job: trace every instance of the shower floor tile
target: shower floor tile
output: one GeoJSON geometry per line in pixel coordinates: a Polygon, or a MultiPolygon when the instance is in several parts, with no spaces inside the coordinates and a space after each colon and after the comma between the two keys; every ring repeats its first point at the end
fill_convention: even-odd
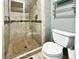
{"type": "Polygon", "coordinates": [[[18,41],[13,43],[13,46],[14,56],[16,56],[20,54],[24,54],[22,53],[27,52],[29,51],[25,43],[24,44],[24,40],[18,40],[18,41]]]}
{"type": "Polygon", "coordinates": [[[12,55],[12,57],[15,57],[27,52],[36,48],[40,47],[40,46],[34,39],[30,38],[28,39],[19,39],[15,40],[11,43],[9,44],[12,46],[9,46],[9,50],[7,55],[8,55],[7,59],[12,59],[11,58],[11,56],[9,55],[12,55]],[[12,51],[12,52],[11,53],[11,51],[12,51]],[[9,57],[10,57],[10,58],[9,58],[9,57]]]}
{"type": "Polygon", "coordinates": [[[25,39],[25,44],[26,44],[28,49],[31,50],[39,47],[40,45],[33,39],[27,39],[26,41],[25,39]]]}

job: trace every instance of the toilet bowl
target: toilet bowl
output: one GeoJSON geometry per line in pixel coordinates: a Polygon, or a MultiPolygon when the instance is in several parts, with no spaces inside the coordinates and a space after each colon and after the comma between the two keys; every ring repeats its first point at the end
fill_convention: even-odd
{"type": "MultiPolygon", "coordinates": [[[[63,49],[65,47],[65,48],[70,48],[73,47],[74,44],[74,37],[75,37],[75,34],[73,33],[63,31],[55,29],[52,30],[52,34],[53,34],[53,40],[54,40],[54,42],[47,42],[43,45],[43,48],[42,48],[42,53],[45,59],[63,59],[63,49]],[[55,42],[55,43],[54,43],[55,42]]],[[[71,57],[71,54],[70,57],[71,57]]],[[[72,53],[72,52],[71,52],[72,53]]],[[[70,53],[69,54],[70,54],[70,53]]],[[[74,54],[73,54],[74,55],[74,54]]],[[[73,58],[73,57],[72,58],[73,58]]]]}
{"type": "Polygon", "coordinates": [[[44,44],[42,50],[43,55],[45,59],[63,59],[63,47],[62,47],[59,45],[55,43],[51,42],[48,42],[44,44]]]}

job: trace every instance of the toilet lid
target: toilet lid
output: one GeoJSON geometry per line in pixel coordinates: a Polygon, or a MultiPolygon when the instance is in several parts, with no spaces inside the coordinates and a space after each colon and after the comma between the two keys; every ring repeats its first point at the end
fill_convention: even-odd
{"type": "Polygon", "coordinates": [[[59,45],[55,43],[51,42],[48,42],[44,44],[42,49],[43,53],[49,56],[58,56],[62,54],[63,53],[62,49],[64,48],[59,45]]]}

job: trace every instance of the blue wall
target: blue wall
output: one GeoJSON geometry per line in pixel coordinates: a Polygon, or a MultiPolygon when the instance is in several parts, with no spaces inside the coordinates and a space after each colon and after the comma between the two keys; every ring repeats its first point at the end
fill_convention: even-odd
{"type": "Polygon", "coordinates": [[[45,36],[46,42],[51,40],[51,0],[45,0],[45,25],[46,29],[45,32],[45,36]]]}
{"type": "MultiPolygon", "coordinates": [[[[69,17],[65,18],[59,18],[61,19],[57,18],[59,19],[54,19],[53,12],[54,7],[53,4],[54,0],[45,0],[45,28],[46,26],[45,35],[46,42],[49,41],[53,40],[52,33],[51,29],[52,31],[52,29],[56,29],[65,31],[75,33],[75,17],[67,18],[69,17]]],[[[69,3],[65,3],[68,4],[69,4],[69,3]]],[[[71,3],[73,2],[69,2],[71,3]]],[[[75,16],[75,15],[74,14],[74,16],[75,16]]]]}

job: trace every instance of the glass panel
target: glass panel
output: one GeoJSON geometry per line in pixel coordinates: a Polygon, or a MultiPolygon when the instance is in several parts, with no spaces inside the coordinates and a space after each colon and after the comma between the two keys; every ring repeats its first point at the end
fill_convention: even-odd
{"type": "MultiPolygon", "coordinates": [[[[39,5],[34,3],[36,3],[36,1],[39,3],[40,0],[38,1],[36,0],[35,1],[31,1],[32,3],[29,3],[32,5],[33,2],[33,4],[34,6],[31,6],[31,9],[30,12],[26,12],[26,14],[24,10],[23,12],[24,9],[23,8],[24,4],[18,2],[12,1],[11,2],[11,8],[10,6],[11,9],[9,13],[10,16],[9,17],[10,19],[6,21],[5,22],[4,28],[5,26],[4,30],[5,28],[4,37],[5,41],[6,39],[5,45],[5,49],[7,49],[6,52],[7,52],[6,55],[6,59],[11,59],[17,56],[21,55],[30,51],[39,47],[40,47],[42,42],[40,41],[42,41],[41,38],[41,20],[37,18],[41,18],[37,16],[36,17],[37,20],[35,20],[35,15],[39,15],[40,17],[40,10],[39,12],[40,8],[39,9],[40,5],[39,6],[38,8],[37,5],[39,5]]],[[[29,4],[28,9],[30,7],[30,6],[29,4]]],[[[29,2],[29,0],[26,1],[29,2]]],[[[30,10],[26,10],[28,11],[30,10]]],[[[25,6],[26,8],[26,5],[25,6]]]]}

